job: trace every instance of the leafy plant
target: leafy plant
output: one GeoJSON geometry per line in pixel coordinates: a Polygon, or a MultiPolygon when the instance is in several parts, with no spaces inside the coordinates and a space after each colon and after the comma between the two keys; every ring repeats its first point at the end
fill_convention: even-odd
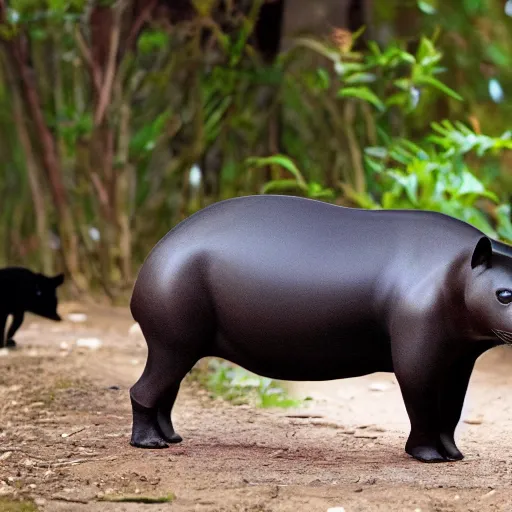
{"type": "Polygon", "coordinates": [[[335,195],[334,190],[324,187],[319,183],[315,181],[307,182],[303,175],[291,158],[284,155],[279,154],[268,157],[263,157],[259,158],[253,157],[246,160],[247,165],[251,168],[265,168],[269,165],[273,171],[276,168],[284,169],[293,175],[293,179],[276,179],[266,182],[261,189],[261,194],[266,194],[274,192],[292,191],[297,190],[300,194],[310,198],[321,199],[333,199],[335,195]]]}
{"type": "MultiPolygon", "coordinates": [[[[432,123],[432,132],[421,145],[405,139],[398,139],[386,147],[370,147],[365,150],[367,165],[375,174],[380,183],[380,200],[375,202],[367,197],[364,198],[366,208],[370,202],[372,208],[396,209],[407,208],[438,211],[468,222],[491,236],[500,235],[510,239],[512,234],[509,211],[503,205],[498,207],[499,197],[472,172],[467,157],[472,153],[481,158],[490,155],[495,156],[505,149],[512,149],[512,141],[509,133],[494,137],[478,134],[460,122],[432,123]],[[495,221],[481,207],[482,200],[493,204],[495,221]]],[[[360,198],[354,196],[353,200],[362,206],[360,198]]]]}
{"type": "Polygon", "coordinates": [[[301,403],[301,401],[289,398],[283,388],[274,380],[256,375],[240,367],[232,365],[229,363],[215,359],[210,359],[208,367],[208,373],[203,379],[203,383],[213,396],[219,396],[237,404],[253,403],[259,407],[298,407],[301,403]]]}

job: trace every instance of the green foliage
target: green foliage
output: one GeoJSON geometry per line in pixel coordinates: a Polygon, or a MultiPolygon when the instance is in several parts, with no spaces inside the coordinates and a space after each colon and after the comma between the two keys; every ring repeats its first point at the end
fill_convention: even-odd
{"type": "Polygon", "coordinates": [[[335,195],[333,189],[325,188],[320,184],[316,182],[307,182],[301,172],[290,158],[284,155],[274,155],[269,157],[255,158],[248,158],[246,162],[250,168],[265,168],[269,166],[272,168],[279,167],[291,173],[294,179],[277,179],[266,182],[262,188],[261,193],[266,194],[274,192],[293,191],[298,191],[300,195],[311,198],[318,199],[333,199],[335,195]]]}
{"type": "Polygon", "coordinates": [[[463,155],[474,150],[480,158],[489,152],[495,155],[505,149],[512,150],[512,131],[507,131],[498,137],[493,137],[476,133],[472,130],[462,123],[457,121],[453,124],[450,120],[445,120],[440,123],[435,122],[431,125],[437,135],[431,135],[428,139],[444,148],[447,155],[451,155],[458,154],[463,155]]]}
{"type": "MultiPolygon", "coordinates": [[[[328,39],[300,36],[271,64],[262,62],[251,43],[259,2],[254,2],[244,15],[220,20],[212,2],[194,2],[198,18],[169,28],[165,23],[147,24],[137,40],[135,51],[119,51],[103,127],[94,124],[99,93],[91,71],[87,48],[92,44],[90,18],[84,15],[89,4],[82,0],[11,1],[7,21],[0,29],[7,39],[24,32],[45,120],[54,139],[63,184],[70,199],[75,232],[79,240],[80,264],[90,282],[122,282],[127,291],[131,284],[121,270],[121,247],[130,251],[132,270],[136,270],[151,248],[172,226],[198,209],[225,198],[258,193],[284,193],[368,208],[429,208],[457,216],[509,240],[512,228],[506,204],[512,181],[504,171],[510,144],[508,132],[499,137],[491,122],[480,123],[480,117],[503,119],[510,106],[506,96],[498,103],[489,102],[487,63],[493,61],[493,78],[507,91],[511,52],[509,22],[486,0],[481,0],[478,8],[433,0],[403,2],[395,0],[373,6],[376,16],[392,36],[384,43],[374,41],[355,47],[364,30],[328,39]],[[424,30],[410,38],[402,37],[395,25],[403,9],[411,9],[424,30]],[[192,186],[189,179],[193,165],[200,169],[201,182],[192,186]],[[112,156],[104,157],[106,140],[112,140],[112,156]],[[100,231],[101,241],[91,239],[90,228],[100,231]],[[121,226],[129,235],[121,242],[121,226]],[[477,54],[483,71],[476,70],[477,54]],[[479,125],[488,127],[481,135],[479,125]]],[[[38,222],[28,172],[29,159],[16,130],[12,129],[13,90],[0,81],[0,121],[4,135],[0,148],[4,165],[0,172],[0,191],[4,200],[0,225],[3,261],[39,265],[41,247],[33,242],[38,222]]],[[[25,105],[26,126],[33,144],[35,168],[48,218],[45,229],[55,236],[60,221],[52,201],[38,132],[25,105]]],[[[123,12],[120,49],[130,32],[130,10],[123,12]]],[[[100,7],[121,13],[128,3],[106,1],[100,7]]],[[[5,44],[2,48],[3,65],[13,61],[5,44]]]]}
{"type": "Polygon", "coordinates": [[[506,133],[499,137],[493,137],[477,134],[460,122],[454,123],[445,121],[432,124],[433,133],[420,145],[404,139],[395,140],[387,147],[374,147],[366,149],[366,162],[381,182],[381,198],[379,203],[372,203],[374,208],[394,209],[409,208],[436,211],[444,213],[468,222],[489,235],[494,237],[498,235],[510,240],[510,211],[502,206],[497,208],[500,198],[472,173],[467,157],[474,153],[480,158],[490,155],[495,156],[505,149],[512,149],[510,134],[506,133]],[[484,199],[494,205],[498,228],[494,228],[492,219],[482,211],[480,204],[484,199]]]}
{"type": "Polygon", "coordinates": [[[494,0],[467,0],[459,2],[443,2],[436,0],[419,2],[421,8],[428,4],[436,11],[431,13],[422,9],[427,15],[421,17],[419,27],[428,30],[435,28],[440,31],[439,44],[444,47],[445,66],[454,71],[446,76],[445,82],[463,95],[467,102],[463,109],[455,103],[449,105],[450,116],[465,117],[468,112],[477,117],[484,132],[498,132],[507,130],[512,112],[512,103],[506,99],[494,99],[490,91],[492,81],[496,81],[504,91],[509,91],[512,85],[512,18],[506,14],[504,7],[506,3],[494,0]]]}
{"type": "Polygon", "coordinates": [[[234,366],[229,363],[212,358],[209,362],[209,372],[205,379],[203,379],[203,383],[213,396],[218,396],[237,404],[253,403],[259,407],[298,407],[301,403],[300,401],[291,399],[287,396],[285,391],[274,380],[256,375],[238,366],[234,366]]]}
{"type": "Polygon", "coordinates": [[[154,52],[162,49],[166,47],[169,43],[169,34],[161,30],[148,30],[142,33],[137,42],[138,51],[144,54],[150,54],[154,52]]]}

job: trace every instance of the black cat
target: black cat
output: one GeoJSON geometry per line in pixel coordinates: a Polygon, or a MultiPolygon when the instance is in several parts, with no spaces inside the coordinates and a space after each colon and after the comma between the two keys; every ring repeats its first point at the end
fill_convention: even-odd
{"type": "Polygon", "coordinates": [[[55,321],[62,321],[57,312],[58,301],[56,292],[58,287],[64,283],[64,275],[60,274],[54,277],[48,277],[42,274],[33,272],[25,268],[11,267],[0,269],[0,347],[14,347],[16,344],[13,337],[22,324],[25,312],[29,312],[55,321]],[[14,316],[6,337],[5,332],[7,320],[10,315],[14,316]]]}

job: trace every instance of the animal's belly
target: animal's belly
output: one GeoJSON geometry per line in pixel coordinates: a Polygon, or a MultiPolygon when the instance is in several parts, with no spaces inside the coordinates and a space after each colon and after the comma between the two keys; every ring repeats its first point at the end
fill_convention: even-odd
{"type": "Polygon", "coordinates": [[[231,361],[259,375],[282,380],[329,380],[359,376],[380,371],[384,372],[393,371],[389,338],[376,325],[366,324],[365,329],[361,327],[346,329],[342,332],[294,332],[292,337],[282,333],[279,337],[265,331],[255,332],[247,337],[231,339],[219,334],[211,355],[217,356],[231,361]]]}

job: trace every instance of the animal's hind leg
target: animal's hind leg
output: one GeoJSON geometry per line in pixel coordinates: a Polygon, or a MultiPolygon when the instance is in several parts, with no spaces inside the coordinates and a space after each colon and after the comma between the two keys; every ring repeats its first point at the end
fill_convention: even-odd
{"type": "Polygon", "coordinates": [[[132,404],[133,418],[131,445],[142,448],[168,448],[167,442],[178,442],[178,436],[174,432],[170,418],[170,412],[176,398],[181,380],[192,367],[199,358],[191,355],[184,356],[176,350],[169,350],[169,347],[161,348],[162,340],[155,349],[155,341],[150,345],[146,366],[142,375],[138,381],[130,390],[130,395],[132,404]]]}

